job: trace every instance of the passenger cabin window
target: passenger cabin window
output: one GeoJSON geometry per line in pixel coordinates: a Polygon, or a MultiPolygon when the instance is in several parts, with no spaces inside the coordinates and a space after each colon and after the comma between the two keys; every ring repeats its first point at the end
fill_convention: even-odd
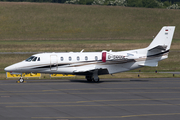
{"type": "Polygon", "coordinates": [[[24,61],[30,62],[36,57],[34,56],[32,56],[27,59],[24,61]]]}
{"type": "Polygon", "coordinates": [[[78,57],[77,55],[77,61],[81,60],[80,59],[79,55],[78,57]]]}
{"type": "Polygon", "coordinates": [[[86,55],[85,58],[86,62],[88,59],[88,57],[86,55]]]}
{"type": "Polygon", "coordinates": [[[98,57],[96,55],[95,58],[96,62],[98,59],[98,57]]]}
{"type": "Polygon", "coordinates": [[[63,57],[60,58],[62,62],[64,59],[63,57]]]}
{"type": "Polygon", "coordinates": [[[73,58],[69,57],[69,61],[73,60],[71,59],[73,58]]]}

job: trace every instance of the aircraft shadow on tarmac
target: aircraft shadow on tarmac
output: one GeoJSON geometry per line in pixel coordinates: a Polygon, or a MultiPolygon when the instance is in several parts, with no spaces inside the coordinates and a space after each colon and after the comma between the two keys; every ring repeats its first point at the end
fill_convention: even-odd
{"type": "Polygon", "coordinates": [[[98,83],[96,84],[100,83],[98,84],[102,83],[106,83],[121,82],[146,82],[150,81],[146,79],[101,79],[101,81],[97,82],[92,82],[94,81],[90,82],[84,79],[67,79],[63,80],[61,79],[57,80],[59,79],[51,80],[32,80],[28,79],[30,80],[25,80],[25,83],[69,83],[67,82],[72,83],[98,83]]]}
{"type": "Polygon", "coordinates": [[[85,80],[70,80],[68,81],[73,82],[86,83],[101,83],[114,82],[147,82],[150,80],[136,79],[125,79],[127,80],[123,79],[115,79],[109,80],[105,79],[101,79],[101,81],[97,82],[92,82],[94,81],[90,82],[85,80]]]}

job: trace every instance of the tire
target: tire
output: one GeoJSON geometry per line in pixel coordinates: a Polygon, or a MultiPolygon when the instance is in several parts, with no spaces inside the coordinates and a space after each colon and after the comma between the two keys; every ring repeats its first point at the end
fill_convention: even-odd
{"type": "Polygon", "coordinates": [[[92,81],[98,83],[99,81],[99,76],[97,80],[92,79],[94,80],[92,81]]]}
{"type": "Polygon", "coordinates": [[[88,82],[92,82],[92,77],[90,76],[86,76],[86,78],[88,82]]]}
{"type": "Polygon", "coordinates": [[[92,82],[92,79],[87,79],[88,82],[92,82]]]}
{"type": "Polygon", "coordinates": [[[22,79],[21,77],[19,80],[20,83],[23,83],[24,81],[23,77],[22,79]]]}

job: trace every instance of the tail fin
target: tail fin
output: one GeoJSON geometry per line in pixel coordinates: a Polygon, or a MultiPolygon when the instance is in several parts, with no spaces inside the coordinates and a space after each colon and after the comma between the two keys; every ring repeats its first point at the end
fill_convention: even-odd
{"type": "Polygon", "coordinates": [[[147,59],[143,62],[145,63],[138,64],[141,66],[149,66],[153,67],[158,66],[158,61],[168,58],[168,54],[171,44],[175,28],[175,26],[164,26],[153,40],[149,46],[146,48],[148,49],[147,54],[147,59]]]}
{"type": "Polygon", "coordinates": [[[164,26],[153,40],[149,46],[148,47],[149,51],[156,49],[163,50],[169,50],[171,45],[172,40],[175,28],[175,26],[164,26]]]}

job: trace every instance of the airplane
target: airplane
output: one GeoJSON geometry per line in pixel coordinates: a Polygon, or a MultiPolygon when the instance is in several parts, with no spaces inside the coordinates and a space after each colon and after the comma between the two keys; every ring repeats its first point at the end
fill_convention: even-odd
{"type": "MultiPolygon", "coordinates": [[[[158,62],[167,58],[168,58],[168,55],[173,37],[174,32],[175,30],[175,26],[164,26],[159,32],[153,40],[148,47],[145,48],[132,50],[124,51],[113,52],[112,50],[108,51],[103,50],[102,52],[83,52],[83,50],[80,52],[68,52],[62,53],[64,52],[58,53],[53,52],[51,53],[41,53],[33,55],[25,60],[22,61],[9,66],[4,69],[6,72],[17,73],[36,73],[59,74],[66,74],[81,75],[86,77],[87,81],[99,82],[99,75],[111,74],[123,72],[142,67],[147,66],[154,67],[158,66],[158,62]]],[[[22,76],[19,80],[22,84],[24,80],[22,76]]]]}

